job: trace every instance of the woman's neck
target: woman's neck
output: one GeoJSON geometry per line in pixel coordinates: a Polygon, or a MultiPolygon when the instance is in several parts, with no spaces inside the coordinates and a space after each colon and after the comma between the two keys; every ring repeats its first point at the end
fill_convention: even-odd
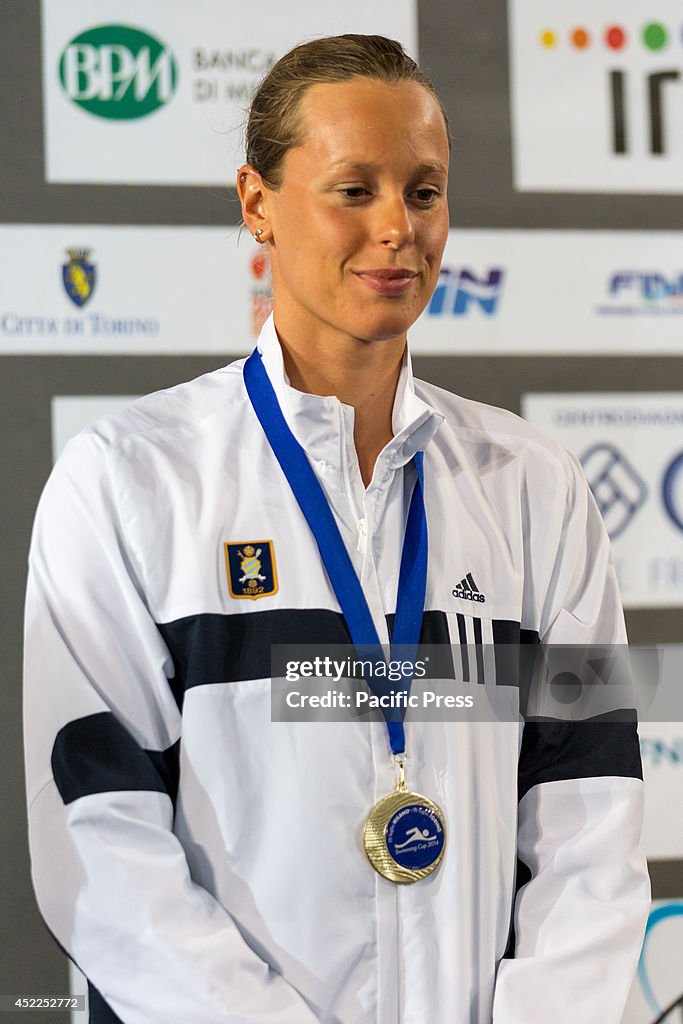
{"type": "Polygon", "coordinates": [[[392,409],[406,343],[405,338],[368,342],[350,338],[324,339],[312,342],[308,338],[303,345],[300,337],[283,336],[278,327],[285,369],[292,387],[303,392],[324,396],[334,395],[343,403],[354,407],[354,440],[363,484],[367,487],[371,479],[378,454],[393,437],[392,422],[392,409]]]}

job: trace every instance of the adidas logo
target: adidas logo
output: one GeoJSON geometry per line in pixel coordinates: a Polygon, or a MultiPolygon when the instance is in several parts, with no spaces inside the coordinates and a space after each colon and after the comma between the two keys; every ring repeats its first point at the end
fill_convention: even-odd
{"type": "Polygon", "coordinates": [[[453,596],[458,598],[475,602],[484,603],[486,599],[484,595],[479,590],[471,573],[467,573],[466,575],[452,592],[453,596]]]}

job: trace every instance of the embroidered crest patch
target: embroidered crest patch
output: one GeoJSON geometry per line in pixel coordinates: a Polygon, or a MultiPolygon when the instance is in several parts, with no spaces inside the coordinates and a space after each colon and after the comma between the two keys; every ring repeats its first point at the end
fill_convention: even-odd
{"type": "Polygon", "coordinates": [[[273,543],[269,540],[252,540],[246,542],[224,543],[229,591],[231,597],[255,599],[276,594],[278,585],[273,543]]]}

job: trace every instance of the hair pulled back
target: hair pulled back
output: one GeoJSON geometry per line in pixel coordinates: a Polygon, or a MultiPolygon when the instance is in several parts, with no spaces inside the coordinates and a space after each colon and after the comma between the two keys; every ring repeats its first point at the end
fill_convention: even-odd
{"type": "Polygon", "coordinates": [[[246,159],[260,174],[265,184],[272,189],[278,188],[282,180],[282,162],[288,150],[302,142],[302,130],[299,105],[305,91],[314,84],[343,82],[358,76],[368,77],[391,84],[405,81],[416,82],[428,90],[440,107],[449,136],[447,115],[432,83],[397,41],[378,35],[344,34],[316,39],[299,45],[287,53],[270,68],[258,86],[252,100],[246,128],[246,159]]]}

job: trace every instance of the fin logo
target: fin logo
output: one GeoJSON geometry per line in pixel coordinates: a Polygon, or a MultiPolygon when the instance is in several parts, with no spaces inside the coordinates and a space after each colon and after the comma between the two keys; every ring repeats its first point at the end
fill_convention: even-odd
{"type": "Polygon", "coordinates": [[[438,283],[427,308],[427,316],[460,316],[468,314],[472,307],[478,309],[480,313],[488,317],[494,316],[497,311],[503,288],[504,270],[498,267],[491,268],[481,276],[465,267],[442,266],[438,283]]]}
{"type": "Polygon", "coordinates": [[[652,269],[642,270],[623,269],[612,273],[608,279],[606,300],[595,306],[595,313],[599,316],[683,316],[683,272],[666,273],[652,269]]]}
{"type": "Polygon", "coordinates": [[[168,103],[174,95],[178,80],[177,62],[172,51],[159,40],[145,31],[130,26],[111,24],[88,29],[73,38],[62,52],[59,63],[59,78],[63,89],[71,101],[93,115],[106,119],[133,120],[146,116],[168,103]]]}
{"type": "Polygon", "coordinates": [[[645,301],[654,301],[662,299],[675,299],[683,302],[683,272],[670,278],[659,272],[622,271],[613,275],[610,281],[609,290],[611,295],[617,295],[626,290],[637,290],[645,301]]]}
{"type": "Polygon", "coordinates": [[[681,304],[683,311],[683,273],[670,277],[658,272],[623,271],[613,274],[609,283],[609,292],[611,297],[620,297],[625,292],[638,295],[643,301],[650,303],[665,300],[675,301],[681,304]]]}

